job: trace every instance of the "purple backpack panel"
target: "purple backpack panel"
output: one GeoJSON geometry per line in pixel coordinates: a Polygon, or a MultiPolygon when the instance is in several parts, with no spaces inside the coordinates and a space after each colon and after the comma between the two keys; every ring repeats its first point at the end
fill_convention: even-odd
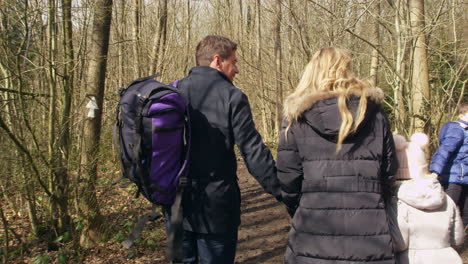
{"type": "Polygon", "coordinates": [[[184,163],[181,157],[181,153],[184,153],[184,142],[185,117],[186,107],[185,103],[180,95],[175,93],[171,93],[162,97],[151,105],[149,109],[148,114],[152,121],[152,151],[150,173],[150,183],[157,183],[158,187],[165,192],[153,192],[151,197],[156,203],[165,204],[173,204],[180,176],[178,175],[184,163]]]}
{"type": "Polygon", "coordinates": [[[171,205],[174,201],[181,181],[185,182],[187,174],[190,143],[190,131],[187,105],[183,97],[174,87],[160,83],[151,78],[143,78],[133,82],[129,87],[122,91],[117,111],[117,132],[121,150],[120,154],[123,170],[123,176],[129,179],[137,185],[140,192],[154,204],[171,205]]]}

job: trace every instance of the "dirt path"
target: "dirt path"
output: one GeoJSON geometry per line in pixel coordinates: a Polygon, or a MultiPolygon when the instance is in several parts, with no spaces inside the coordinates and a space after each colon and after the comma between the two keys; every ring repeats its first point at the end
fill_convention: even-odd
{"type": "MultiPolygon", "coordinates": [[[[289,217],[283,204],[278,202],[269,194],[265,193],[259,184],[248,172],[243,162],[239,162],[238,175],[242,198],[242,216],[236,258],[236,264],[243,264],[282,263],[286,245],[289,226],[289,217]]],[[[87,252],[83,263],[90,264],[121,264],[125,263],[140,264],[160,264],[167,263],[164,256],[165,252],[165,240],[164,221],[161,217],[155,222],[149,222],[140,237],[141,241],[129,250],[122,249],[121,244],[112,239],[108,244],[97,247],[87,252]],[[157,233],[161,234],[156,238],[158,246],[154,249],[144,246],[157,233]]],[[[119,225],[115,228],[116,232],[123,227],[119,226],[128,219],[131,214],[140,216],[148,212],[149,203],[142,199],[135,199],[128,195],[124,195],[123,190],[112,189],[105,195],[108,205],[104,207],[110,209],[108,214],[115,214],[112,225],[119,225]],[[139,212],[129,213],[130,208],[139,212]]],[[[130,223],[137,222],[133,219],[130,223]]]]}
{"type": "Polygon", "coordinates": [[[239,164],[238,174],[242,197],[242,214],[241,225],[239,231],[239,239],[237,249],[236,262],[244,264],[271,263],[283,263],[283,257],[285,250],[289,228],[289,217],[283,204],[278,202],[270,195],[264,192],[260,185],[257,182],[248,172],[244,164],[239,164]]]}

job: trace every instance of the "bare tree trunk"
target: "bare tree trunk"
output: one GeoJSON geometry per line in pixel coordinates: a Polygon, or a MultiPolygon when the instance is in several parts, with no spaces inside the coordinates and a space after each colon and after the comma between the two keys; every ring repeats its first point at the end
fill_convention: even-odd
{"type": "Polygon", "coordinates": [[[8,232],[9,227],[8,222],[3,212],[2,204],[0,202],[0,216],[1,222],[2,220],[4,238],[1,240],[4,240],[4,246],[2,247],[3,251],[2,258],[2,263],[6,264],[8,260],[9,254],[9,230],[8,232]]]}
{"type": "Polygon", "coordinates": [[[379,24],[378,19],[380,16],[380,2],[376,0],[375,7],[375,14],[377,18],[374,19],[373,23],[373,27],[372,42],[375,46],[372,51],[371,59],[370,76],[370,84],[373,86],[377,86],[377,78],[379,62],[379,56],[378,49],[380,49],[380,39],[379,24]]]}
{"type": "Polygon", "coordinates": [[[404,58],[406,57],[407,41],[406,35],[404,31],[405,26],[401,24],[405,21],[406,12],[405,5],[403,0],[397,0],[395,8],[395,29],[397,41],[397,46],[396,67],[395,65],[396,73],[402,78],[395,78],[396,83],[394,89],[394,98],[395,106],[394,104],[395,114],[395,128],[400,134],[406,126],[407,114],[404,101],[404,87],[406,87],[405,78],[406,66],[404,58]]]}
{"type": "Polygon", "coordinates": [[[58,211],[57,215],[58,225],[59,232],[64,232],[69,229],[70,218],[68,212],[68,189],[69,185],[68,176],[68,165],[70,149],[70,119],[73,90],[74,70],[74,57],[72,33],[72,29],[71,0],[62,0],[63,32],[64,33],[63,42],[65,59],[63,77],[64,81],[63,85],[64,89],[63,98],[63,107],[60,125],[60,130],[58,144],[59,153],[57,153],[56,186],[56,194],[58,205],[58,211]]]}
{"type": "MultiPolygon", "coordinates": [[[[112,11],[112,0],[96,0],[95,5],[91,47],[90,50],[90,59],[88,71],[87,96],[91,97],[95,97],[98,108],[95,112],[95,118],[86,118],[83,139],[82,162],[83,172],[80,193],[80,206],[81,212],[85,221],[85,225],[80,238],[80,245],[86,248],[91,247],[102,240],[102,218],[97,200],[95,187],[97,179],[97,175],[98,155],[101,131],[101,126],[103,102],[107,64],[107,59],[112,11]]],[[[88,109],[84,109],[85,114],[88,109]]]]}
{"type": "MultiPolygon", "coordinates": [[[[286,63],[287,71],[288,87],[285,94],[289,94],[295,87],[296,83],[293,83],[291,77],[295,71],[295,70],[294,66],[299,62],[295,59],[296,49],[293,44],[294,42],[295,44],[295,36],[293,27],[292,22],[291,22],[293,18],[291,12],[289,12],[288,16],[289,20],[287,26],[287,38],[286,38],[288,42],[287,49],[286,63]]],[[[293,0],[288,0],[288,8],[293,8],[293,0]]]]}
{"type": "Polygon", "coordinates": [[[161,13],[159,17],[158,28],[157,37],[156,35],[151,58],[152,60],[150,64],[150,70],[149,74],[154,74],[158,71],[160,63],[159,61],[162,56],[166,42],[167,32],[167,4],[168,4],[167,0],[162,0],[160,4],[161,13]]]}
{"type": "Polygon", "coordinates": [[[409,0],[410,8],[411,27],[413,36],[413,46],[414,50],[413,57],[412,88],[412,95],[413,111],[412,120],[413,131],[421,132],[425,130],[425,126],[429,123],[426,116],[426,106],[429,101],[430,92],[429,91],[429,80],[426,45],[426,37],[424,29],[425,25],[424,0],[409,0]]]}
{"type": "MultiPolygon", "coordinates": [[[[328,34],[329,40],[328,45],[330,46],[334,46],[335,44],[335,26],[336,22],[335,19],[337,19],[333,16],[328,16],[328,34]]],[[[331,0],[327,0],[327,2],[329,9],[334,15],[336,12],[336,2],[338,1],[331,0]]]]}
{"type": "Polygon", "coordinates": [[[261,15],[261,0],[256,0],[256,9],[257,43],[256,52],[258,73],[257,86],[261,91],[261,113],[263,128],[263,135],[266,141],[269,141],[269,131],[268,120],[266,100],[267,96],[267,89],[264,84],[262,66],[262,54],[261,50],[262,44],[261,15]]]}
{"type": "Polygon", "coordinates": [[[186,2],[187,14],[187,20],[186,39],[186,52],[185,50],[186,57],[186,61],[183,74],[187,74],[190,62],[190,55],[188,55],[193,53],[191,52],[190,51],[191,31],[191,24],[192,22],[190,8],[191,10],[190,4],[190,0],[187,0],[186,2]]]}
{"type": "Polygon", "coordinates": [[[124,51],[125,43],[124,45],[123,41],[125,38],[125,24],[126,26],[125,19],[125,0],[120,0],[120,19],[118,27],[119,26],[120,27],[118,31],[119,33],[119,40],[118,49],[118,84],[121,88],[124,84],[125,79],[124,76],[124,58],[125,56],[124,51]]]}
{"type": "Polygon", "coordinates": [[[31,176],[31,171],[27,170],[28,166],[27,162],[22,154],[17,151],[15,151],[17,155],[15,156],[20,157],[20,161],[21,167],[18,174],[22,175],[23,179],[24,191],[23,189],[24,196],[26,200],[28,214],[31,226],[31,230],[35,237],[39,237],[39,224],[37,216],[37,212],[35,202],[36,204],[36,192],[34,187],[34,182],[31,176]]]}
{"type": "Polygon", "coordinates": [[[134,42],[133,49],[133,54],[134,58],[133,59],[134,63],[135,77],[137,78],[141,77],[140,66],[141,68],[140,57],[140,38],[141,16],[140,12],[141,8],[141,0],[134,0],[134,17],[133,38],[134,42]]]}
{"type": "Polygon", "coordinates": [[[281,129],[282,117],[283,88],[282,85],[282,52],[281,37],[282,1],[280,0],[276,0],[276,15],[275,38],[275,44],[274,48],[276,64],[276,81],[275,79],[276,85],[276,109],[275,114],[276,118],[275,127],[275,139],[279,138],[279,134],[281,129]]]}
{"type": "Polygon", "coordinates": [[[232,18],[233,5],[231,1],[232,0],[225,0],[226,2],[224,5],[224,13],[226,18],[227,16],[227,24],[228,28],[227,29],[228,35],[231,39],[234,35],[234,22],[232,18]]]}
{"type": "Polygon", "coordinates": [[[243,7],[242,0],[238,0],[239,12],[239,19],[238,28],[238,32],[237,37],[238,35],[238,41],[241,43],[243,43],[244,31],[244,24],[243,7]]]}
{"type": "Polygon", "coordinates": [[[159,51],[157,59],[156,69],[160,70],[161,71],[161,75],[164,75],[164,67],[162,67],[165,56],[166,50],[167,37],[167,33],[168,5],[168,0],[163,0],[162,13],[160,20],[161,20],[161,26],[160,28],[161,30],[159,35],[161,39],[159,47],[159,51]]]}
{"type": "MultiPolygon", "coordinates": [[[[48,131],[48,152],[49,174],[49,188],[51,192],[55,194],[57,186],[56,180],[57,172],[57,157],[55,131],[57,96],[57,75],[56,68],[57,46],[56,4],[56,0],[50,0],[48,3],[48,45],[49,49],[48,60],[49,61],[48,66],[49,92],[50,96],[49,100],[48,131]]],[[[51,198],[50,203],[50,214],[52,217],[53,226],[56,226],[58,222],[57,211],[58,213],[58,207],[57,200],[51,198]]]]}

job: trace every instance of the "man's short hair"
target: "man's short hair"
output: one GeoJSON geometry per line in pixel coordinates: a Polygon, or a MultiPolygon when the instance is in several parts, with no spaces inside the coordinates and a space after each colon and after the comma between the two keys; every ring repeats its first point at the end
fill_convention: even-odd
{"type": "Polygon", "coordinates": [[[197,66],[209,66],[213,59],[214,55],[219,55],[223,59],[227,59],[237,48],[237,43],[236,43],[225,37],[213,35],[207,35],[204,39],[200,41],[196,48],[196,62],[197,66]]]}
{"type": "Polygon", "coordinates": [[[459,114],[462,114],[460,115],[467,113],[468,111],[468,102],[463,102],[459,105],[458,110],[459,114]]]}

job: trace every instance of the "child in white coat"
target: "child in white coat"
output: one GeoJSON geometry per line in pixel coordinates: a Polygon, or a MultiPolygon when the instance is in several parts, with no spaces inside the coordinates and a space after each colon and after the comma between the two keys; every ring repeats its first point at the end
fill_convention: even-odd
{"type": "Polygon", "coordinates": [[[463,225],[457,207],[450,197],[446,195],[435,174],[431,174],[428,170],[428,164],[425,156],[424,149],[428,143],[428,136],[422,133],[415,133],[409,143],[402,135],[394,135],[398,160],[400,165],[397,175],[397,197],[392,205],[396,207],[397,219],[402,239],[396,250],[404,250],[397,253],[397,264],[439,264],[443,263],[462,264],[462,259],[452,247],[463,244],[464,234],[463,225]]]}

